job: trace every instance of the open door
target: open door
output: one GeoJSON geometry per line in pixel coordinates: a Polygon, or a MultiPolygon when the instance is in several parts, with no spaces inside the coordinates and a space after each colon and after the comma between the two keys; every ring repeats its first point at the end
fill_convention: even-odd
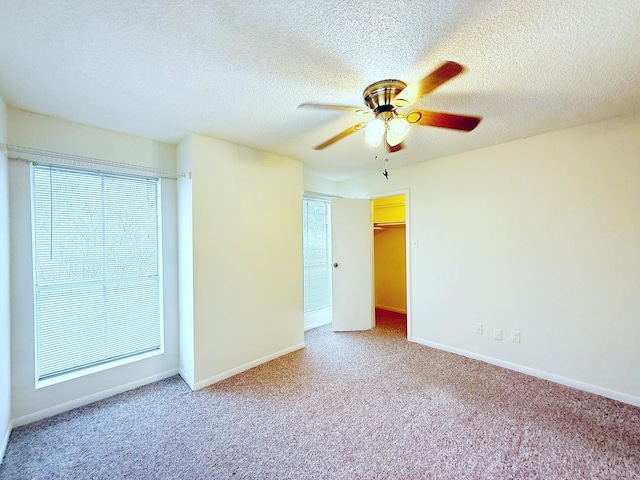
{"type": "Polygon", "coordinates": [[[374,320],[372,294],[372,228],[370,216],[371,208],[369,199],[333,199],[331,206],[332,260],[333,331],[367,330],[373,327],[374,320]]]}

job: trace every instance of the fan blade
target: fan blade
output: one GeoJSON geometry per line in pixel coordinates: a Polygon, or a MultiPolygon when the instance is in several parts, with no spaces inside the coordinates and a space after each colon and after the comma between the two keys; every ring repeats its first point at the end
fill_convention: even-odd
{"type": "Polygon", "coordinates": [[[363,114],[373,113],[370,109],[359,107],[342,105],[330,104],[307,103],[303,103],[298,106],[298,108],[305,108],[326,109],[331,110],[346,111],[354,113],[363,114]]]}
{"type": "Polygon", "coordinates": [[[469,116],[421,110],[413,110],[405,117],[410,124],[414,124],[466,131],[472,131],[479,123],[482,119],[482,117],[469,116]]]}
{"type": "Polygon", "coordinates": [[[434,71],[422,79],[407,86],[398,94],[391,103],[397,107],[405,107],[414,103],[447,81],[459,74],[464,70],[463,66],[457,63],[449,61],[444,63],[434,71]]]}
{"type": "Polygon", "coordinates": [[[367,122],[362,122],[351,127],[345,130],[337,135],[318,145],[314,147],[315,150],[319,150],[323,149],[332,144],[363,128],[367,125],[367,122]]]}
{"type": "Polygon", "coordinates": [[[387,152],[392,153],[399,151],[403,149],[404,149],[404,143],[402,142],[394,146],[390,146],[386,141],[385,144],[387,152]]]}

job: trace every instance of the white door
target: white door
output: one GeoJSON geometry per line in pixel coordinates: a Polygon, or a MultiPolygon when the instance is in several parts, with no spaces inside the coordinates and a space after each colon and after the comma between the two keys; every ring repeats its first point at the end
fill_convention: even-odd
{"type": "Polygon", "coordinates": [[[333,199],[331,206],[332,267],[333,331],[367,330],[373,328],[372,275],[372,226],[370,216],[370,201],[355,199],[333,199]]]}

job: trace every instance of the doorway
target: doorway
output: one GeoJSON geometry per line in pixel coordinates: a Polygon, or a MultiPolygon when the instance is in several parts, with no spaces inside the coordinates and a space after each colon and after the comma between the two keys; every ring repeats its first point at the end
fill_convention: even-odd
{"type": "Polygon", "coordinates": [[[373,226],[373,282],[375,317],[375,326],[381,328],[390,328],[402,331],[404,336],[408,338],[407,305],[407,250],[406,217],[406,194],[399,194],[383,197],[379,197],[371,199],[371,215],[373,226]]]}
{"type": "MultiPolygon", "coordinates": [[[[392,281],[393,286],[401,288],[403,301],[393,304],[385,302],[379,291],[378,300],[385,311],[401,315],[405,322],[406,339],[411,339],[410,276],[409,267],[410,263],[407,245],[410,230],[408,222],[408,191],[401,191],[379,196],[380,202],[387,205],[374,209],[372,200],[379,198],[373,196],[366,199],[334,198],[331,203],[332,279],[332,326],[334,331],[348,331],[367,330],[375,327],[376,298],[375,294],[376,276],[374,272],[374,225],[379,231],[394,229],[402,230],[405,238],[404,249],[401,244],[394,249],[393,256],[404,256],[404,274],[396,281],[392,281]],[[401,217],[389,216],[395,211],[400,213],[401,217]]],[[[380,272],[377,279],[379,284],[384,277],[380,272]]]]}

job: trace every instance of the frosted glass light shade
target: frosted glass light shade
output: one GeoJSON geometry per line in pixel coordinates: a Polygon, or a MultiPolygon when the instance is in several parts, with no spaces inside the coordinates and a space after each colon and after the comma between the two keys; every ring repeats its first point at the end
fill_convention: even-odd
{"type": "Polygon", "coordinates": [[[365,142],[369,145],[375,148],[380,145],[384,136],[385,130],[385,122],[379,118],[375,118],[366,125],[365,130],[365,142]]]}
{"type": "Polygon", "coordinates": [[[387,143],[391,146],[395,146],[402,142],[406,137],[409,132],[410,127],[408,121],[403,117],[395,117],[388,121],[387,132],[387,143]]]}

